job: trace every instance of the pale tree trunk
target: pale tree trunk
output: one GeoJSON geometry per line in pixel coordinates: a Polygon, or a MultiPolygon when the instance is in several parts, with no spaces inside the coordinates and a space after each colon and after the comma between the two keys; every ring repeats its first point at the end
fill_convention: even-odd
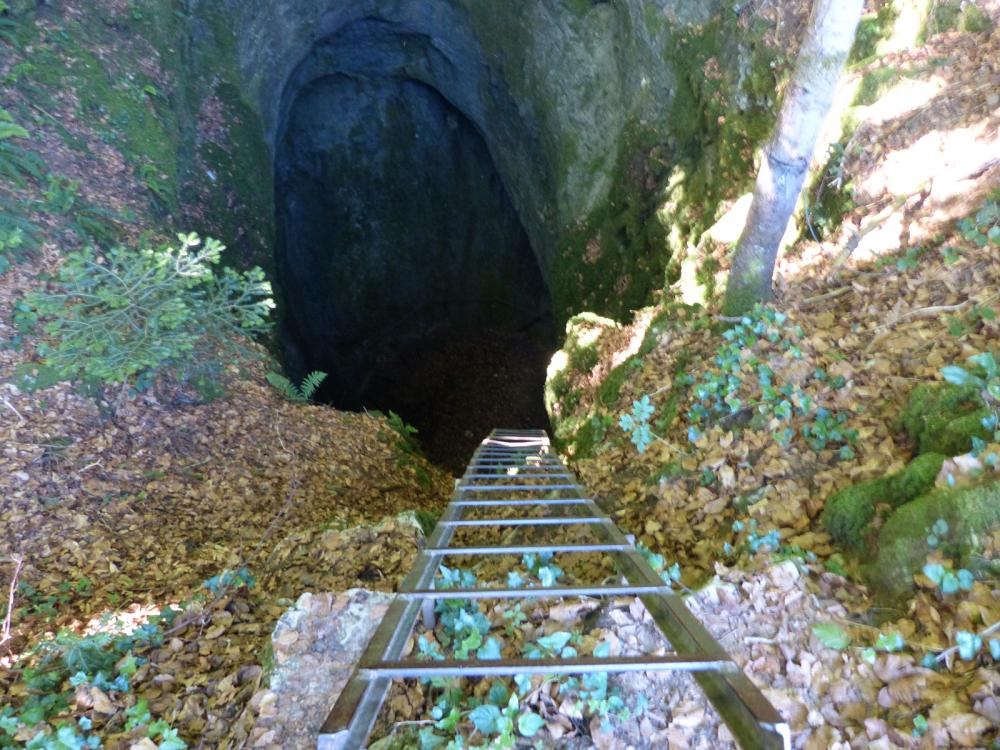
{"type": "Polygon", "coordinates": [[[813,9],[792,77],[785,94],[775,131],[764,153],[746,226],[737,246],[724,300],[724,313],[731,316],[743,314],[756,303],[768,300],[772,295],[772,277],[779,247],[798,199],[821,130],[832,103],[842,70],[853,44],[865,0],[814,0],[813,9]]]}

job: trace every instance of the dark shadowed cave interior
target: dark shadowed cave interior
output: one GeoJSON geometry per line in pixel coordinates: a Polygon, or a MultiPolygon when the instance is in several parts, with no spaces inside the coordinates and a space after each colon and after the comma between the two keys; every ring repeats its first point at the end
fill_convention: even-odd
{"type": "Polygon", "coordinates": [[[286,366],[293,380],[317,369],[328,374],[318,398],[339,408],[391,410],[416,427],[426,455],[441,465],[460,470],[472,448],[493,427],[547,427],[543,391],[546,364],[556,344],[550,295],[532,244],[482,129],[453,102],[469,99],[474,77],[454,78],[450,64],[427,38],[383,20],[365,18],[315,45],[286,86],[283,121],[276,142],[277,265],[282,304],[282,346],[286,366]],[[430,61],[428,70],[413,75],[414,56],[430,61]]]}

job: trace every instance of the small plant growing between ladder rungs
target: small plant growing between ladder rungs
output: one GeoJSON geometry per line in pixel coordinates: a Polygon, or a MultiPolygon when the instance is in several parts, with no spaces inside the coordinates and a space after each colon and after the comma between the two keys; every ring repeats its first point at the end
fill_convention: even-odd
{"type": "Polygon", "coordinates": [[[328,375],[320,371],[312,371],[302,380],[301,384],[297,385],[283,375],[275,372],[270,372],[265,376],[269,383],[287,399],[292,402],[301,403],[309,402],[328,375]]]}

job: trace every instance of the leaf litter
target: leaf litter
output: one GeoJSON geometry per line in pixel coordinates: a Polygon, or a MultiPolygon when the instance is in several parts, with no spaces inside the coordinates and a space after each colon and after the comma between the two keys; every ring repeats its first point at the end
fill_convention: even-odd
{"type": "MultiPolygon", "coordinates": [[[[191,607],[133,676],[134,694],[78,688],[70,713],[92,717],[114,747],[148,747],[150,741],[125,730],[125,714],[140,696],[191,740],[211,747],[266,746],[277,703],[267,684],[266,658],[274,625],[302,591],[341,591],[355,586],[391,592],[411,565],[421,535],[410,522],[382,520],[406,508],[439,509],[451,482],[431,467],[401,461],[390,433],[373,417],[279,402],[258,371],[238,381],[228,399],[208,404],[186,402],[181,394],[146,393],[127,400],[112,419],[66,384],[35,392],[16,384],[45,374],[24,364],[26,352],[0,351],[3,508],[0,580],[10,580],[21,558],[17,615],[0,667],[0,693],[6,702],[21,697],[18,673],[27,648],[62,628],[97,631],[108,612],[121,627],[136,628],[153,612],[191,597],[207,579],[248,564],[257,577],[257,588],[232,588],[191,607]]],[[[692,447],[672,423],[643,456],[614,440],[576,467],[620,525],[667,559],[681,563],[687,584],[706,583],[687,603],[792,725],[796,748],[986,747],[995,742],[1000,721],[1000,679],[996,670],[947,651],[959,633],[1000,620],[996,581],[977,581],[961,600],[948,599],[918,574],[916,592],[900,610],[879,611],[865,588],[828,569],[835,550],[816,522],[824,500],[838,488],[902,467],[912,452],[891,425],[913,383],[936,379],[942,366],[995,346],[1000,330],[995,320],[962,321],[960,337],[948,328],[969,309],[999,310],[1000,258],[948,237],[963,252],[953,264],[927,252],[915,268],[869,265],[880,253],[876,233],[845,263],[836,243],[807,243],[782,261],[778,307],[805,331],[802,360],[848,382],[831,404],[851,411],[858,434],[857,461],[834,461],[831,452],[780,448],[767,431],[714,428],[692,447]],[[781,546],[815,554],[777,562],[770,544],[732,556],[724,548],[739,541],[732,524],[743,518],[777,531],[781,546]],[[686,472],[714,474],[711,484],[661,473],[673,462],[686,472]],[[923,665],[923,652],[945,652],[947,670],[923,665]],[[900,634],[906,648],[892,651],[885,634],[900,634]]],[[[945,93],[926,108],[872,121],[858,136],[873,147],[847,161],[872,204],[850,216],[857,230],[893,196],[887,174],[892,156],[919,142],[924,157],[935,144],[923,139],[945,111],[990,155],[996,126],[996,30],[987,40],[959,33],[934,36],[922,55],[947,57],[945,93]]],[[[582,724],[573,709],[540,690],[534,693],[556,747],[728,747],[730,738],[690,678],[682,676],[615,677],[625,692],[646,692],[649,705],[618,725],[582,724]]],[[[953,202],[945,184],[923,196],[918,188],[885,225],[891,247],[941,231],[995,184],[995,164],[978,174],[952,169],[967,201],[953,202]]],[[[566,602],[534,618],[533,629],[548,617],[561,628],[584,626],[589,638],[642,652],[657,647],[647,612],[633,601],[615,600],[603,609],[566,602]]],[[[705,334],[679,327],[664,331],[622,390],[621,404],[671,385],[680,361],[709,362],[717,343],[705,334]]],[[[14,296],[31,284],[31,266],[18,266],[0,279],[0,326],[6,326],[14,296]]],[[[419,717],[424,697],[412,689],[388,708],[394,719],[419,717]]],[[[1000,533],[983,543],[987,554],[1000,557],[1000,533]]],[[[617,330],[614,344],[627,342],[627,331],[617,330]]],[[[40,265],[52,263],[53,246],[40,265]]]]}

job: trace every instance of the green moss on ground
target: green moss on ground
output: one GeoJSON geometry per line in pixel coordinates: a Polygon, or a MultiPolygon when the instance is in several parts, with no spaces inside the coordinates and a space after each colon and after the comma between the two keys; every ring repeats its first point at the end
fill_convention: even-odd
{"type": "Polygon", "coordinates": [[[913,574],[921,568],[929,551],[926,541],[928,529],[940,518],[949,524],[949,533],[943,551],[967,566],[980,549],[982,540],[1000,526],[1000,480],[990,479],[973,486],[940,490],[928,493],[898,509],[886,522],[878,537],[878,558],[866,573],[879,589],[892,599],[911,591],[913,574]]]}
{"type": "Polygon", "coordinates": [[[988,439],[992,436],[982,423],[982,419],[991,413],[983,404],[979,391],[975,386],[959,386],[948,384],[931,384],[919,386],[911,392],[907,405],[899,419],[900,426],[916,444],[919,453],[933,452],[951,456],[963,455],[971,450],[973,437],[988,439]]]}
{"type": "Polygon", "coordinates": [[[827,530],[837,542],[855,550],[864,549],[870,525],[877,513],[877,506],[884,503],[895,509],[907,503],[932,489],[936,478],[946,457],[936,453],[927,453],[914,458],[902,471],[887,477],[882,477],[848,487],[836,493],[827,501],[823,514],[823,523],[827,530]]]}
{"type": "Polygon", "coordinates": [[[598,401],[602,406],[610,407],[617,403],[620,397],[622,387],[636,368],[637,357],[633,356],[611,370],[601,383],[598,389],[598,401]]]}

